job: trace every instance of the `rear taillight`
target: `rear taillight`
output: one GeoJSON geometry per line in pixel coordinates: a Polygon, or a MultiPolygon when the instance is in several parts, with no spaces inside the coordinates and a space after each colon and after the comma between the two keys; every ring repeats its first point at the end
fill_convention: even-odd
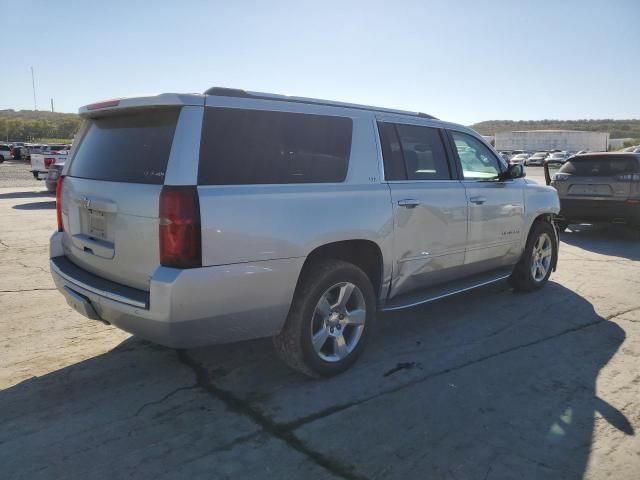
{"type": "Polygon", "coordinates": [[[56,186],[56,211],[58,231],[63,233],[64,229],[62,213],[62,195],[64,179],[66,177],[62,176],[58,180],[56,186]]]}
{"type": "Polygon", "coordinates": [[[44,164],[45,168],[49,168],[53,165],[55,164],[56,160],[55,158],[44,158],[44,164]]]}
{"type": "Polygon", "coordinates": [[[165,266],[177,268],[191,268],[201,266],[201,231],[199,199],[196,186],[164,186],[160,194],[159,219],[159,231],[160,263],[165,266]]]}
{"type": "Polygon", "coordinates": [[[640,173],[630,173],[626,174],[622,174],[617,176],[617,180],[619,181],[623,181],[640,182],[640,173]]]}
{"type": "Polygon", "coordinates": [[[570,177],[570,175],[569,174],[561,173],[557,173],[553,175],[553,181],[558,182],[567,181],[570,177]]]}

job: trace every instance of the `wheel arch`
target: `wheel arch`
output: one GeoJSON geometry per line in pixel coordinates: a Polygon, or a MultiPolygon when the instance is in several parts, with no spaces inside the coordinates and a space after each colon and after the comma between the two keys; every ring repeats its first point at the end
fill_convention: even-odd
{"type": "Polygon", "coordinates": [[[327,243],[316,247],[308,254],[303,265],[297,282],[296,289],[300,283],[300,281],[311,266],[325,260],[335,259],[351,263],[362,269],[367,275],[371,281],[378,301],[383,297],[384,277],[384,267],[382,250],[378,244],[372,240],[362,239],[350,239],[327,243]]]}

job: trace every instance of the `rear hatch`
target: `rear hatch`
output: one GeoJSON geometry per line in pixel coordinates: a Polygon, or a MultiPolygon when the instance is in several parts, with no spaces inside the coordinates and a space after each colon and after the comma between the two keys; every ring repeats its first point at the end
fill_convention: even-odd
{"type": "Polygon", "coordinates": [[[557,190],[561,199],[616,201],[624,201],[634,194],[633,175],[639,172],[637,160],[629,155],[589,155],[573,157],[562,166],[554,177],[553,185],[557,190]]]}
{"type": "Polygon", "coordinates": [[[158,216],[160,196],[180,108],[157,108],[118,110],[103,117],[87,119],[81,131],[81,137],[69,165],[64,182],[62,204],[64,223],[63,244],[66,256],[78,266],[101,277],[135,288],[149,290],[150,277],[159,264],[158,216]]]}

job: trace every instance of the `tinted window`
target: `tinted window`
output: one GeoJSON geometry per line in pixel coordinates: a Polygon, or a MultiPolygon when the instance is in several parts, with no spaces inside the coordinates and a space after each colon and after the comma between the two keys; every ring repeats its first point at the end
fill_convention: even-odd
{"type": "Polygon", "coordinates": [[[346,176],[352,136],[352,122],[350,118],[281,112],[218,108],[206,108],[201,141],[198,183],[204,185],[271,184],[342,182],[346,176]]]}
{"type": "Polygon", "coordinates": [[[385,170],[385,180],[442,180],[451,178],[448,163],[439,130],[434,128],[402,124],[379,123],[379,127],[385,170]]]}
{"type": "Polygon", "coordinates": [[[83,178],[121,182],[153,184],[163,184],[164,177],[179,112],[179,109],[163,110],[153,110],[145,111],[89,120],[88,128],[77,149],[69,169],[69,175],[83,178]]]}
{"type": "Polygon", "coordinates": [[[10,149],[10,147],[2,145],[0,145],[0,150],[5,151],[9,151],[10,149]]]}
{"type": "Polygon", "coordinates": [[[489,148],[473,136],[461,132],[451,131],[455,147],[462,167],[463,173],[465,179],[488,179],[497,177],[501,170],[496,156],[491,152],[489,148]]]}
{"type": "Polygon", "coordinates": [[[379,131],[384,164],[385,178],[387,181],[400,180],[407,180],[407,174],[401,149],[395,125],[390,123],[377,122],[379,131]]]}
{"type": "Polygon", "coordinates": [[[444,148],[438,129],[419,126],[398,124],[396,127],[398,132],[409,180],[442,180],[451,178],[444,148]]]}
{"type": "Polygon", "coordinates": [[[593,156],[589,157],[580,157],[569,159],[557,172],[571,174],[577,176],[613,176],[628,173],[638,173],[640,170],[639,165],[637,160],[633,158],[618,157],[612,156],[593,156]]]}

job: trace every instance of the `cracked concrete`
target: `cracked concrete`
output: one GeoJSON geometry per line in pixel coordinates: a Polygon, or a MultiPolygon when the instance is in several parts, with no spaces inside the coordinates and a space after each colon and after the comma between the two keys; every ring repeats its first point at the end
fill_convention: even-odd
{"type": "Polygon", "coordinates": [[[268,339],[179,352],[166,349],[75,314],[52,287],[47,264],[47,241],[55,220],[53,210],[14,210],[13,204],[41,200],[40,194],[0,189],[0,336],[0,463],[7,478],[280,478],[542,478],[635,479],[640,469],[640,281],[640,234],[620,227],[579,227],[563,236],[559,268],[544,291],[519,296],[498,285],[410,310],[382,316],[376,337],[353,369],[338,377],[318,382],[296,375],[277,360],[268,339]],[[400,365],[416,365],[386,374],[400,365]]]}

